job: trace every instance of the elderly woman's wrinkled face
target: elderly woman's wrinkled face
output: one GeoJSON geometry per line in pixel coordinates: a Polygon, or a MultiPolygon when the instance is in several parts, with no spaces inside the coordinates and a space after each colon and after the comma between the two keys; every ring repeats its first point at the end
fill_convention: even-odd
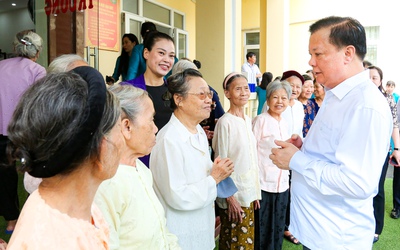
{"type": "Polygon", "coordinates": [[[248,100],[250,96],[250,92],[247,80],[243,77],[239,77],[235,79],[229,84],[229,85],[227,90],[224,91],[226,96],[229,100],[231,104],[240,107],[242,107],[247,104],[248,100]]]}
{"type": "Polygon", "coordinates": [[[297,99],[299,96],[302,90],[302,84],[301,80],[297,77],[296,76],[292,76],[286,79],[289,82],[292,89],[292,94],[290,98],[291,99],[297,99]]]}
{"type": "Polygon", "coordinates": [[[305,99],[310,99],[312,95],[314,92],[314,85],[312,80],[306,80],[304,83],[304,85],[302,87],[301,97],[305,99]]]}
{"type": "Polygon", "coordinates": [[[267,100],[267,104],[269,108],[268,111],[269,114],[274,117],[276,116],[280,116],[283,111],[285,110],[289,103],[289,100],[288,95],[285,89],[281,88],[271,93],[271,94],[267,100]]]}
{"type": "Polygon", "coordinates": [[[135,120],[130,122],[129,129],[131,133],[131,137],[127,141],[127,146],[133,153],[139,157],[149,154],[156,142],[156,134],[158,130],[154,122],[154,117],[155,113],[154,106],[152,101],[149,97],[145,97],[142,103],[143,105],[135,120]]]}
{"type": "Polygon", "coordinates": [[[121,128],[121,119],[118,119],[117,123],[114,126],[103,139],[101,146],[101,162],[104,168],[106,174],[105,179],[111,178],[115,175],[120,159],[122,150],[125,145],[124,137],[123,139],[121,128]]]}
{"type": "Polygon", "coordinates": [[[183,98],[176,103],[179,110],[181,112],[186,116],[190,117],[191,120],[195,120],[199,123],[210,116],[212,99],[212,93],[208,85],[204,79],[200,77],[191,77],[187,83],[189,87],[187,95],[185,98],[183,98]]]}
{"type": "Polygon", "coordinates": [[[317,82],[315,82],[314,87],[314,93],[315,97],[320,98],[318,97],[323,97],[325,93],[324,87],[319,83],[317,82]]]}

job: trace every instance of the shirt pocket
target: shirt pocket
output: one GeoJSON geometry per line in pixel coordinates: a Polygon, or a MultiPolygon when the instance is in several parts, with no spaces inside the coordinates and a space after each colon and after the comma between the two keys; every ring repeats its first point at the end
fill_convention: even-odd
{"type": "Polygon", "coordinates": [[[338,132],[338,130],[332,128],[327,124],[320,120],[319,120],[317,124],[312,124],[317,126],[314,132],[312,143],[313,144],[312,148],[318,148],[318,153],[323,154],[321,155],[327,156],[335,152],[336,149],[339,141],[338,132]]]}

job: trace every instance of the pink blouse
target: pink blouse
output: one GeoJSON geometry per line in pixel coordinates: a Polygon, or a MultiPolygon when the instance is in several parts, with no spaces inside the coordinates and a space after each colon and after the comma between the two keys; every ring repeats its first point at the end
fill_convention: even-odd
{"type": "Polygon", "coordinates": [[[273,193],[281,193],[286,191],[289,187],[289,171],[280,169],[275,165],[274,165],[269,157],[271,153],[272,148],[276,148],[277,146],[274,142],[275,139],[284,141],[290,138],[288,131],[288,125],[285,119],[282,117],[281,121],[278,121],[266,112],[254,117],[253,124],[253,130],[257,143],[258,162],[260,182],[261,190],[273,193]]]}
{"type": "Polygon", "coordinates": [[[90,250],[94,249],[98,250],[109,249],[108,245],[109,233],[108,227],[99,209],[94,205],[92,205],[92,216],[93,224],[83,220],[71,217],[47,205],[40,195],[39,190],[35,190],[29,197],[22,210],[15,229],[8,245],[7,249],[11,250],[16,249],[20,250],[25,249],[39,250],[48,249],[68,250],[73,249],[86,249],[90,250]]]}

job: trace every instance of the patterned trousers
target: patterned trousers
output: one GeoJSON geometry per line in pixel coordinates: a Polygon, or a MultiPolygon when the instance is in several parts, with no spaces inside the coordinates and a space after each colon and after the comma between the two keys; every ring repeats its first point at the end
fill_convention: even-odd
{"type": "Polygon", "coordinates": [[[254,249],[255,224],[254,217],[254,202],[247,208],[242,206],[242,210],[245,212],[242,215],[242,223],[229,221],[228,213],[228,209],[223,209],[219,208],[219,214],[221,221],[221,227],[219,245],[219,250],[225,250],[234,249],[247,250],[254,249]]]}

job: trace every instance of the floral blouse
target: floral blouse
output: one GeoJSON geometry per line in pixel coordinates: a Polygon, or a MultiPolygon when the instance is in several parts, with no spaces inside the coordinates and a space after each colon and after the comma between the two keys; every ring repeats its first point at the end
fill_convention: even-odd
{"type": "Polygon", "coordinates": [[[319,109],[319,107],[314,98],[312,99],[307,100],[307,104],[303,104],[305,116],[304,115],[303,127],[303,131],[302,129],[303,134],[303,138],[305,138],[316,116],[319,109]]]}
{"type": "Polygon", "coordinates": [[[385,94],[385,96],[387,100],[392,114],[393,120],[393,128],[398,128],[399,126],[397,114],[397,105],[394,99],[393,95],[389,94],[390,95],[385,94]]]}

